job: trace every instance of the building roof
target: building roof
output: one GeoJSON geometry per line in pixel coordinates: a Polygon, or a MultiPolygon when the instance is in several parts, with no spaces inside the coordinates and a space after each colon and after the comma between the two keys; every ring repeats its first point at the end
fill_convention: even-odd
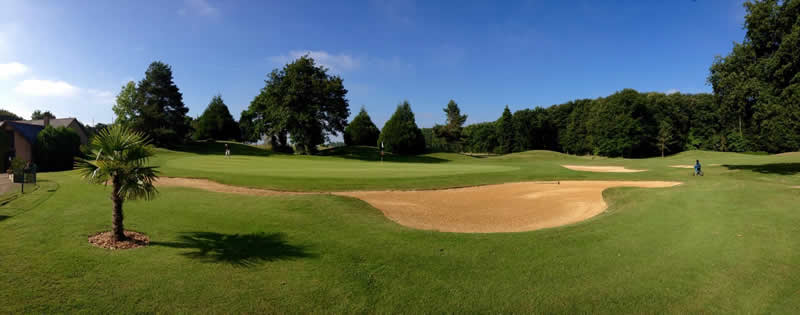
{"type": "Polygon", "coordinates": [[[22,121],[2,121],[0,125],[1,126],[9,125],[26,139],[29,143],[34,144],[36,141],[37,136],[40,131],[44,129],[44,126],[37,125],[33,124],[22,123],[22,121]]]}
{"type": "MultiPolygon", "coordinates": [[[[75,118],[58,118],[54,119],[50,119],[50,125],[54,127],[68,127],[72,122],[78,120],[75,118]]],[[[24,120],[22,121],[16,121],[17,123],[21,123],[33,125],[44,126],[44,120],[24,120]]]]}
{"type": "MultiPolygon", "coordinates": [[[[40,131],[44,129],[44,120],[22,120],[18,121],[4,121],[0,122],[0,127],[7,125],[11,126],[21,134],[29,143],[34,144],[36,141],[37,136],[40,131]]],[[[68,127],[73,121],[77,122],[81,129],[85,127],[75,118],[61,118],[59,119],[50,119],[50,126],[55,127],[68,127]]]]}

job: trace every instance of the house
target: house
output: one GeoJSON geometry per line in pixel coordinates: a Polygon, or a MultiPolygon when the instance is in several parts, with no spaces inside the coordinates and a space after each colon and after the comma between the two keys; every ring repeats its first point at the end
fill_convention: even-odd
{"type": "Polygon", "coordinates": [[[4,121],[0,122],[0,128],[8,137],[9,144],[3,160],[5,165],[10,158],[16,157],[26,161],[33,161],[33,151],[36,141],[38,133],[43,130],[46,126],[61,127],[65,127],[73,129],[79,136],[82,144],[87,144],[88,140],[88,135],[83,125],[75,118],[71,118],[51,119],[48,117],[42,120],[12,121],[4,121]]]}

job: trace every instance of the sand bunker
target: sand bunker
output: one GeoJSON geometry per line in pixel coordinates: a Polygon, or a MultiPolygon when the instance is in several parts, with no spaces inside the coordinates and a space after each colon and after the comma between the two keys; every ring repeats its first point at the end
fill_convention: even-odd
{"type": "Polygon", "coordinates": [[[310,193],[296,192],[291,192],[268,190],[242,187],[227,185],[204,179],[184,178],[160,177],[155,184],[160,187],[187,187],[200,189],[215,192],[249,195],[267,196],[284,195],[289,195],[308,194],[310,193]]]}
{"type": "MultiPolygon", "coordinates": [[[[452,189],[413,191],[370,191],[334,192],[330,194],[358,198],[380,210],[390,219],[402,225],[414,228],[450,232],[481,233],[527,231],[570,224],[590,218],[603,212],[607,206],[601,194],[605,189],[615,187],[635,187],[656,188],[677,186],[680,182],[644,181],[562,181],[560,182],[525,182],[452,189]]],[[[161,177],[155,184],[161,187],[190,187],[216,192],[250,195],[267,196],[309,194],[316,193],[288,192],[248,188],[226,185],[203,179],[161,177]]]]}
{"type": "Polygon", "coordinates": [[[670,167],[675,168],[680,168],[691,169],[695,167],[692,165],[670,165],[670,167]]]}
{"type": "Polygon", "coordinates": [[[579,171],[596,172],[600,172],[607,173],[605,172],[626,173],[643,172],[647,170],[628,169],[622,166],[590,166],[568,165],[561,165],[561,166],[569,169],[579,171]]]}
{"type": "Polygon", "coordinates": [[[453,189],[424,191],[341,192],[333,194],[359,198],[379,209],[388,217],[399,224],[415,228],[451,232],[487,233],[496,232],[519,232],[559,226],[578,222],[592,217],[603,212],[607,207],[602,195],[603,190],[613,187],[643,187],[652,188],[677,186],[680,182],[634,181],[561,181],[560,183],[552,182],[526,182],[453,189]]]}

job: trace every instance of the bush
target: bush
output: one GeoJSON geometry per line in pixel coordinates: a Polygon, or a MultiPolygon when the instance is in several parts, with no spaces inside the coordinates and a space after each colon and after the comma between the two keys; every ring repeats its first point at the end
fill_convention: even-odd
{"type": "Polygon", "coordinates": [[[374,146],[377,144],[380,132],[376,126],[371,120],[365,109],[362,107],[359,113],[344,130],[344,141],[346,145],[355,145],[374,146]]]}
{"type": "Polygon", "coordinates": [[[423,153],[425,149],[425,140],[423,134],[416,124],[413,112],[411,111],[410,104],[406,100],[398,106],[396,111],[384,126],[380,134],[378,144],[383,142],[385,146],[385,150],[397,154],[414,154],[423,153]]]}
{"type": "Polygon", "coordinates": [[[220,95],[213,97],[207,108],[199,118],[193,122],[194,131],[193,136],[194,140],[233,140],[238,141],[241,137],[241,132],[238,123],[234,120],[220,95]]]}
{"type": "Polygon", "coordinates": [[[69,170],[73,168],[75,157],[80,154],[80,147],[81,143],[79,135],[72,129],[65,127],[61,127],[55,128],[49,125],[38,134],[34,152],[35,161],[41,171],[54,171],[69,170]]]}

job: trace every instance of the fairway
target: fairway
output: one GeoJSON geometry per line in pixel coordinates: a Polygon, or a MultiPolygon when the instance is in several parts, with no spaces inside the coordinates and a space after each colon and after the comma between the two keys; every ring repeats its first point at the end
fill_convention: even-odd
{"type": "Polygon", "coordinates": [[[43,173],[37,190],[0,206],[0,301],[0,313],[55,313],[85,310],[100,313],[158,312],[267,313],[445,312],[456,309],[466,312],[549,313],[625,313],[664,310],[671,313],[717,312],[722,313],[792,313],[799,302],[800,277],[792,267],[800,264],[800,212],[796,211],[800,196],[800,162],[799,155],[768,156],[692,151],[661,159],[587,159],[540,150],[484,159],[442,154],[427,156],[443,160],[433,164],[397,160],[383,163],[400,169],[435,166],[461,170],[514,168],[518,170],[465,174],[418,173],[418,177],[398,178],[316,178],[309,169],[359,166],[380,169],[380,162],[340,157],[239,156],[287,172],[304,172],[302,179],[277,182],[276,177],[245,174],[223,166],[208,174],[203,166],[237,162],[218,155],[162,150],[156,160],[165,166],[161,175],[228,179],[238,186],[273,187],[283,190],[340,191],[360,187],[370,190],[406,188],[443,188],[492,183],[561,179],[683,182],[679,186],[667,188],[612,187],[601,192],[607,210],[587,220],[555,228],[513,233],[453,233],[430,231],[403,226],[360,199],[326,194],[243,195],[162,185],[155,201],[126,203],[126,228],[148,234],[150,246],[117,252],[91,246],[86,237],[108,229],[109,188],[83,183],[75,172],[43,173]],[[649,169],[639,173],[595,173],[566,170],[561,164],[649,169]],[[692,177],[687,170],[669,167],[699,160],[719,167],[707,167],[705,177],[692,177]],[[179,159],[195,162],[193,170],[179,159]]]}
{"type": "Polygon", "coordinates": [[[264,157],[234,156],[228,159],[210,159],[205,156],[191,156],[168,161],[165,166],[173,169],[188,170],[201,169],[207,172],[215,172],[227,174],[231,176],[241,175],[287,177],[318,178],[345,178],[349,177],[372,178],[393,178],[434,176],[502,172],[510,172],[520,169],[516,167],[496,165],[453,164],[441,163],[417,163],[410,167],[408,163],[384,162],[374,161],[367,163],[356,160],[331,160],[303,159],[291,157],[264,157]]]}

